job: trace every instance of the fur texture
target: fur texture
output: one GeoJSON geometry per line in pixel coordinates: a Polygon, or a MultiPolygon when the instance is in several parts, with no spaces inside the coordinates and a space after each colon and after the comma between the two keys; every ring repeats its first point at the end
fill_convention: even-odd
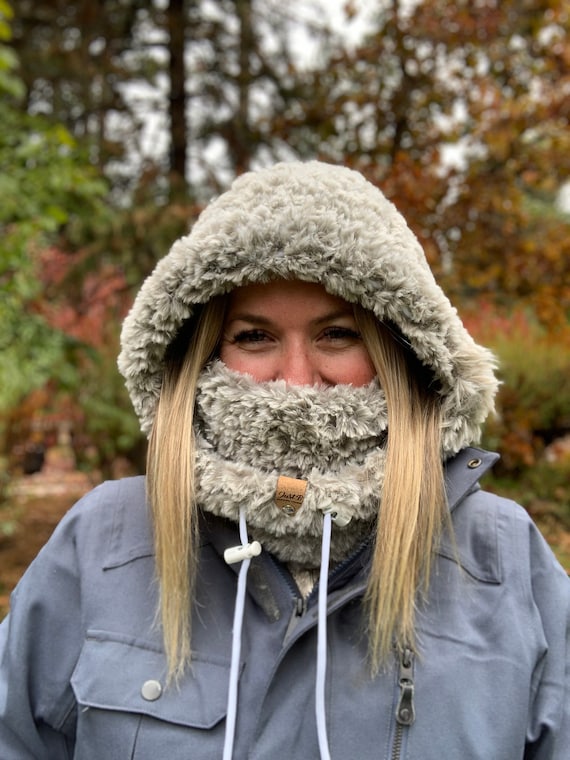
{"type": "Polygon", "coordinates": [[[441,388],[445,419],[444,448],[449,455],[478,440],[481,424],[491,410],[497,385],[492,354],[473,342],[454,309],[432,276],[421,247],[401,215],[379,190],[354,171],[318,162],[291,162],[239,177],[230,189],[207,207],[189,235],[178,240],[143,286],[123,327],[119,364],[144,432],[150,432],[160,389],[165,350],[197,305],[247,282],[264,282],[278,278],[298,279],[322,283],[329,292],[373,311],[380,320],[395,323],[421,361],[431,369],[441,388]]]}
{"type": "Polygon", "coordinates": [[[196,417],[197,455],[196,459],[197,501],[208,511],[237,522],[241,505],[245,506],[248,531],[262,546],[286,562],[305,568],[319,566],[324,510],[333,509],[352,519],[347,526],[332,529],[331,558],[335,563],[341,560],[369,534],[378,513],[380,488],[382,483],[387,412],[384,395],[376,381],[362,388],[343,385],[332,387],[289,387],[282,381],[258,383],[249,376],[228,369],[220,362],[215,362],[203,371],[197,398],[196,417]],[[303,504],[295,516],[288,516],[274,503],[279,475],[305,479],[308,484],[303,504]]]}

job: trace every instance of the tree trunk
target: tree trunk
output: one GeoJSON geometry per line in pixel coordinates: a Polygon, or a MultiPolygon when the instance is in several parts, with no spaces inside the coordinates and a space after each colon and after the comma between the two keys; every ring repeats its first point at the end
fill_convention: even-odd
{"type": "Polygon", "coordinates": [[[240,26],[239,49],[239,74],[238,83],[239,105],[236,122],[236,138],[234,146],[234,162],[236,174],[241,174],[249,169],[252,147],[250,139],[249,120],[249,90],[251,83],[250,56],[254,43],[252,24],[250,0],[236,0],[235,4],[240,26]]]}
{"type": "Polygon", "coordinates": [[[168,10],[170,95],[169,100],[170,134],[170,185],[169,189],[170,201],[178,198],[186,192],[187,137],[186,130],[186,100],[184,48],[185,44],[185,0],[170,0],[168,10]]]}

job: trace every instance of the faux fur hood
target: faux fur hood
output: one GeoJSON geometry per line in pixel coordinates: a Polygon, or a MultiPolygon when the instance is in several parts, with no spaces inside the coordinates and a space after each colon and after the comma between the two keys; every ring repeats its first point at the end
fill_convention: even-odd
{"type": "Polygon", "coordinates": [[[196,306],[244,284],[279,279],[296,279],[321,283],[331,293],[373,311],[379,320],[395,324],[422,363],[430,368],[439,384],[444,408],[444,449],[448,455],[479,439],[480,426],[492,409],[497,386],[492,353],[475,343],[431,273],[420,244],[395,206],[357,171],[314,161],[285,163],[238,177],[229,191],[217,198],[203,212],[189,234],[178,240],[144,283],[123,326],[119,365],[145,434],[151,429],[161,385],[165,351],[196,306]]]}

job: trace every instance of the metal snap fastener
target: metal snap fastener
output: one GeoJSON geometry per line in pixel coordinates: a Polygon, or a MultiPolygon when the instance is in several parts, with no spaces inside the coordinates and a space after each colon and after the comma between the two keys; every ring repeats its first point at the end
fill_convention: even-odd
{"type": "Polygon", "coordinates": [[[294,506],[290,504],[284,504],[284,505],[280,507],[281,511],[288,516],[293,516],[297,513],[297,508],[294,506]]]}
{"type": "Polygon", "coordinates": [[[479,458],[473,458],[468,462],[467,466],[471,469],[475,469],[479,467],[482,463],[482,460],[479,458]]]}
{"type": "Polygon", "coordinates": [[[141,694],[143,698],[147,701],[155,701],[161,696],[162,692],[162,687],[159,681],[152,679],[146,681],[143,685],[141,689],[141,694]]]}

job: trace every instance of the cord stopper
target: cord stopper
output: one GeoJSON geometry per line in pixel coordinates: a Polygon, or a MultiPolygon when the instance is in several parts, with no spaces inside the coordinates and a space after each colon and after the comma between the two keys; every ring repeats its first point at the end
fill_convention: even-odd
{"type": "Polygon", "coordinates": [[[227,564],[233,564],[247,559],[251,559],[261,553],[262,549],[261,545],[258,541],[255,541],[244,544],[227,548],[224,552],[224,559],[227,564]]]}

